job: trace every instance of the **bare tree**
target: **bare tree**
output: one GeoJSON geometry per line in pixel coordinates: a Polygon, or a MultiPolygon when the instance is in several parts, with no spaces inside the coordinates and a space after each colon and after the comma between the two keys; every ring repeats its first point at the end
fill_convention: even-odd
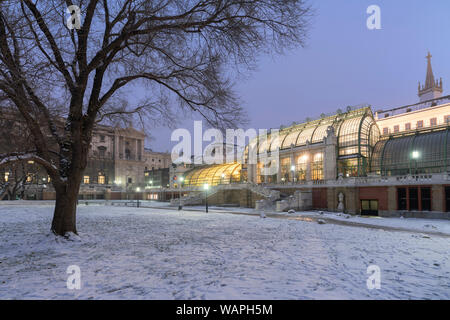
{"type": "Polygon", "coordinates": [[[51,230],[58,235],[64,235],[68,232],[76,233],[76,202],[94,127],[98,122],[125,117],[141,119],[163,117],[176,111],[169,107],[175,105],[182,109],[200,113],[210,125],[221,128],[236,126],[245,116],[234,93],[232,80],[235,73],[255,66],[255,59],[259,53],[280,53],[286,48],[304,44],[311,8],[302,0],[115,0],[46,0],[3,0],[0,4],[0,99],[5,107],[15,108],[32,137],[33,147],[26,150],[0,156],[0,167],[15,161],[32,160],[44,167],[50,177],[56,192],[56,203],[51,230]],[[78,24],[77,8],[73,4],[80,8],[80,24],[78,24]]]}

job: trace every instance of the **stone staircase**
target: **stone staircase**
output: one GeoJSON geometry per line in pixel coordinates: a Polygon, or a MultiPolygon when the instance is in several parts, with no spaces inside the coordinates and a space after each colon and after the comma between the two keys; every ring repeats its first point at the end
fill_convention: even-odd
{"type": "MultiPolygon", "coordinates": [[[[272,190],[268,188],[254,184],[232,184],[230,185],[221,185],[213,187],[208,191],[208,198],[212,197],[219,192],[224,192],[228,190],[241,190],[246,192],[250,192],[262,198],[262,200],[258,200],[257,203],[262,201],[265,206],[273,207],[276,201],[280,200],[280,191],[272,190]]],[[[205,194],[203,190],[199,188],[197,192],[192,192],[187,196],[181,198],[181,206],[191,206],[200,205],[204,202],[205,194]]],[[[171,199],[171,206],[180,206],[180,200],[178,199],[171,199]]]]}

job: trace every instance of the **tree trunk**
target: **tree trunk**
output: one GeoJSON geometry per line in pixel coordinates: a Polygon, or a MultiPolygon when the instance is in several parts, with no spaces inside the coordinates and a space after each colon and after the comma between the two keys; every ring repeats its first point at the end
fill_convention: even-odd
{"type": "MultiPolygon", "coordinates": [[[[56,202],[54,212],[51,231],[57,235],[64,236],[69,232],[77,234],[76,221],[76,213],[79,190],[79,183],[73,183],[75,184],[68,183],[66,188],[56,188],[56,202]]],[[[72,180],[76,180],[73,177],[72,180]]]]}

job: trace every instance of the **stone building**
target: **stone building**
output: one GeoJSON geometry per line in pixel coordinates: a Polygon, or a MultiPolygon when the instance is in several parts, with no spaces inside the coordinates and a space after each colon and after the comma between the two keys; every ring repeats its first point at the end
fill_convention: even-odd
{"type": "MultiPolygon", "coordinates": [[[[139,189],[143,189],[147,186],[146,173],[149,166],[149,159],[155,159],[158,169],[168,168],[170,156],[169,154],[153,152],[145,148],[145,133],[133,128],[121,128],[99,125],[94,129],[91,147],[89,153],[88,164],[84,174],[80,192],[80,199],[104,199],[107,193],[114,192],[135,192],[139,189]]],[[[34,163],[27,163],[22,174],[26,175],[26,191],[23,196],[29,199],[54,199],[54,194],[50,181],[45,171],[34,163]]],[[[0,183],[10,182],[14,180],[13,171],[9,168],[4,168],[0,174],[0,183]]],[[[7,197],[3,194],[0,200],[7,197]]],[[[120,194],[120,198],[125,197],[120,194]]]]}

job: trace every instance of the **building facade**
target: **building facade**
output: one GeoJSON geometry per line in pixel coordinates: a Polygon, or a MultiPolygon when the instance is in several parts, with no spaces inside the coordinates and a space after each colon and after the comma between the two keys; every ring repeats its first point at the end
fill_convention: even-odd
{"type": "MultiPolygon", "coordinates": [[[[88,164],[85,170],[80,190],[80,199],[103,199],[111,192],[120,192],[129,193],[146,187],[149,164],[149,159],[153,159],[157,164],[157,169],[168,169],[170,156],[166,153],[149,152],[145,147],[146,136],[144,132],[131,128],[121,128],[99,125],[94,129],[88,160],[88,164]]],[[[9,188],[2,188],[3,192],[0,196],[0,201],[19,197],[29,199],[53,199],[55,195],[49,178],[44,170],[34,163],[30,162],[20,167],[20,171],[14,167],[2,169],[0,173],[0,185],[9,184],[9,188]],[[12,182],[20,179],[24,176],[24,182],[13,197],[7,191],[12,189],[12,182]]]]}
{"type": "Polygon", "coordinates": [[[450,219],[450,96],[442,97],[442,78],[438,83],[434,78],[429,53],[425,85],[419,87],[419,103],[372,113],[371,106],[361,106],[300,124],[270,132],[251,141],[247,147],[241,162],[193,168],[185,173],[187,187],[199,187],[203,184],[215,185],[227,192],[226,185],[250,184],[260,186],[255,192],[261,191],[261,187],[270,191],[277,191],[281,196],[274,200],[278,207],[289,208],[278,205],[288,196],[302,198],[301,194],[310,196],[310,208],[370,215],[439,218],[450,219]]]}

